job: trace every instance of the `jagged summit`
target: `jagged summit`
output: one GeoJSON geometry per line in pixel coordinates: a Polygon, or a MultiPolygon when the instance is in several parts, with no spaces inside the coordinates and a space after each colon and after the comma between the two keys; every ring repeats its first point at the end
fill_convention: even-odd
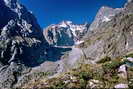
{"type": "Polygon", "coordinates": [[[44,35],[49,44],[59,46],[70,46],[74,45],[77,41],[81,41],[79,40],[84,36],[87,31],[89,26],[87,25],[89,24],[80,24],[82,25],[73,24],[73,22],[71,21],[62,21],[61,23],[53,25],[51,25],[44,30],[44,35]]]}
{"type": "Polygon", "coordinates": [[[99,28],[102,23],[110,21],[113,17],[114,16],[123,10],[123,8],[117,8],[113,9],[113,8],[106,6],[102,6],[104,7],[101,7],[96,16],[95,19],[90,26],[89,30],[91,31],[96,29],[99,28]]]}
{"type": "Polygon", "coordinates": [[[36,19],[31,12],[28,11],[23,5],[19,4],[18,0],[0,0],[0,5],[1,3],[0,8],[0,12],[1,10],[0,17],[1,21],[0,22],[0,29],[4,27],[6,25],[7,25],[10,20],[13,20],[19,27],[23,29],[23,30],[20,31],[20,32],[24,37],[24,35],[27,36],[25,35],[32,36],[30,35],[31,33],[33,37],[33,34],[39,34],[38,36],[39,39],[41,39],[39,38],[43,39],[43,37],[42,35],[40,26],[38,24],[36,19]],[[40,36],[42,36],[42,37],[39,37],[40,36]],[[34,29],[36,30],[33,30],[34,29]]]}
{"type": "Polygon", "coordinates": [[[72,25],[74,23],[71,21],[62,21],[62,22],[58,24],[62,25],[72,25]]]}

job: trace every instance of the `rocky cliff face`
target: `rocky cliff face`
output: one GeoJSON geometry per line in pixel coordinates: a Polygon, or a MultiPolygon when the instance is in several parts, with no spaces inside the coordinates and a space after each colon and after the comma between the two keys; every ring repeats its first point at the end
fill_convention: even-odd
{"type": "Polygon", "coordinates": [[[49,44],[57,46],[71,46],[75,44],[79,44],[78,43],[85,34],[87,32],[88,28],[88,24],[80,25],[73,24],[71,21],[64,21],[56,25],[52,25],[48,27],[44,30],[44,35],[49,44]]]}
{"type": "Polygon", "coordinates": [[[95,33],[90,33],[86,41],[85,42],[86,48],[83,48],[85,53],[87,57],[85,58],[91,58],[93,60],[98,60],[105,56],[108,56],[114,58],[121,56],[133,50],[133,41],[132,43],[133,37],[132,35],[133,27],[132,23],[133,19],[133,15],[132,11],[133,11],[132,7],[133,3],[128,3],[123,9],[120,13],[116,14],[110,21],[102,24],[102,27],[98,28],[94,31],[93,32],[95,33]]]}
{"type": "Polygon", "coordinates": [[[33,58],[36,59],[36,57],[33,52],[30,52],[40,46],[42,43],[46,43],[44,38],[40,27],[37,22],[35,17],[31,14],[33,13],[28,12],[26,8],[20,4],[19,4],[17,0],[1,0],[0,7],[1,12],[0,15],[0,19],[3,19],[0,22],[0,28],[2,30],[0,30],[1,48],[0,52],[1,56],[0,58],[3,59],[5,59],[5,63],[4,61],[3,64],[8,63],[9,63],[14,60],[21,59],[22,59],[21,62],[28,61],[28,60],[33,58]],[[7,55],[8,53],[8,57],[7,55]],[[5,16],[6,15],[8,16],[5,16]]]}
{"type": "Polygon", "coordinates": [[[97,29],[104,23],[111,21],[111,20],[116,14],[120,13],[123,9],[124,8],[115,8],[115,9],[110,7],[104,6],[102,7],[101,7],[96,16],[94,20],[90,26],[89,30],[91,31],[97,29]]]}
{"type": "Polygon", "coordinates": [[[4,89],[5,88],[9,88],[13,86],[17,81],[18,80],[18,76],[20,76],[22,72],[26,71],[28,69],[24,66],[34,66],[38,64],[37,61],[39,59],[40,55],[44,55],[46,48],[48,45],[44,38],[40,27],[37,22],[35,17],[22,5],[18,3],[18,0],[0,0],[0,88],[4,89]],[[19,74],[20,72],[20,75],[16,75],[19,74]],[[46,44],[47,46],[45,46],[46,44]]]}

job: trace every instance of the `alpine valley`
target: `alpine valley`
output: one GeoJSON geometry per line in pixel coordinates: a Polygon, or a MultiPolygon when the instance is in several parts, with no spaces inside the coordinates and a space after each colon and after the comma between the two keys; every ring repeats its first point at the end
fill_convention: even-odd
{"type": "Polygon", "coordinates": [[[106,6],[101,7],[92,23],[76,24],[71,21],[63,21],[58,24],[53,24],[47,27],[42,30],[35,17],[31,12],[26,9],[26,7],[20,4],[18,0],[0,0],[0,89],[94,89],[105,89],[103,88],[111,89],[116,88],[133,89],[133,0],[127,0],[123,8],[113,8],[106,6]]]}

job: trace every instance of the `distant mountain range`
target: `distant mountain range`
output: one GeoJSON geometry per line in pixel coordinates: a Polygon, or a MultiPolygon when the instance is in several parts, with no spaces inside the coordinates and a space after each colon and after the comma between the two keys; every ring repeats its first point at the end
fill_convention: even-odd
{"type": "Polygon", "coordinates": [[[56,25],[52,25],[50,26],[45,29],[44,30],[44,35],[46,39],[50,45],[61,46],[72,46],[79,43],[82,37],[87,33],[89,26],[89,24],[85,23],[87,24],[80,25],[74,24],[70,21],[64,21],[56,25]]]}

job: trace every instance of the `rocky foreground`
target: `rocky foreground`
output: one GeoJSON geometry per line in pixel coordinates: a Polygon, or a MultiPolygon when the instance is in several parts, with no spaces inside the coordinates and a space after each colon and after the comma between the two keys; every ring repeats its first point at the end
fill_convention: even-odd
{"type": "Polygon", "coordinates": [[[128,88],[132,89],[133,87],[133,54],[129,54],[121,58],[113,59],[114,60],[110,59],[112,58],[106,57],[102,59],[96,64],[79,64],[79,67],[69,70],[68,72],[62,73],[51,78],[47,78],[45,77],[46,75],[43,76],[42,79],[35,81],[37,80],[33,80],[27,84],[20,88],[29,89],[74,89],[72,88],[81,89],[86,89],[99,88],[97,89],[105,88],[109,89],[110,88],[128,88]]]}

